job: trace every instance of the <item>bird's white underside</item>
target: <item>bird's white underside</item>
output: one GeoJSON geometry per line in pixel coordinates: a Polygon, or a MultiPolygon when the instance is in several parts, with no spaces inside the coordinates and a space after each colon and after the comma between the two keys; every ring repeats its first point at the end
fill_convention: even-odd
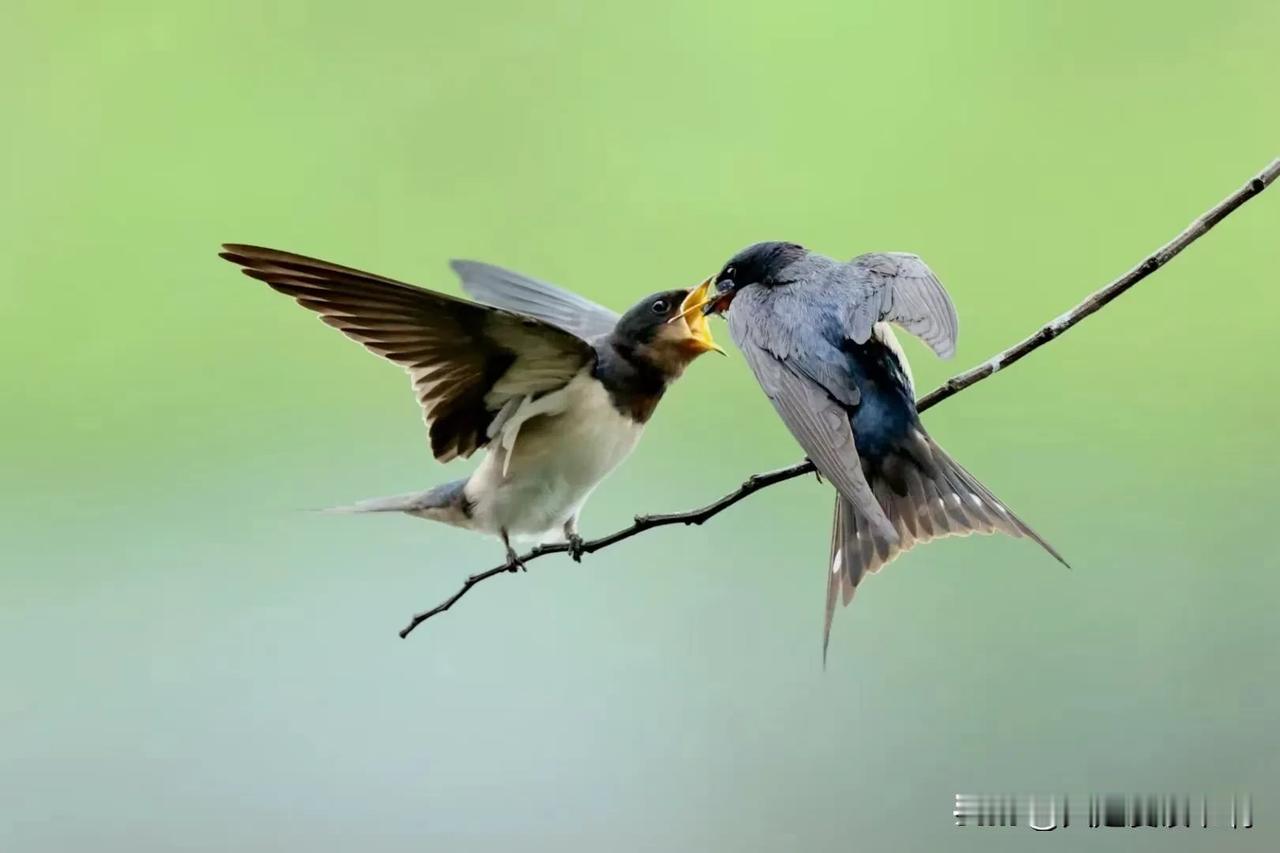
{"type": "Polygon", "coordinates": [[[595,487],[633,451],[643,431],[643,425],[620,413],[611,402],[607,391],[585,368],[562,388],[536,399],[524,398],[505,415],[481,464],[468,480],[464,492],[472,508],[467,528],[497,536],[504,530],[513,537],[539,540],[562,537],[564,523],[575,518],[595,487]]]}

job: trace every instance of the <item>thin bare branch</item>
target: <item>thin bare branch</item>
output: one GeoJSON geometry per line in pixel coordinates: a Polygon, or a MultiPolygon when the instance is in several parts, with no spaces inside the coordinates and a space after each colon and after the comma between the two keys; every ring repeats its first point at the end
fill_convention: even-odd
{"type": "MultiPolygon", "coordinates": [[[[1280,177],[1280,158],[1272,162],[1256,177],[1198,218],[1174,238],[1125,274],[1094,293],[1069,311],[1041,327],[1029,336],[985,362],[952,378],[917,401],[917,409],[922,412],[1011,365],[1065,332],[1159,269],[1249,200],[1259,194],[1280,177]]],[[[580,552],[590,554],[649,530],[674,524],[699,525],[760,490],[776,484],[815,472],[813,465],[807,461],[786,468],[751,476],[734,491],[701,508],[677,513],[636,516],[632,525],[607,535],[584,543],[580,552]]],[[[435,607],[416,615],[399,634],[405,638],[421,623],[453,606],[477,584],[497,575],[518,570],[519,563],[510,562],[469,577],[455,593],[435,607]]],[[[518,559],[523,563],[551,554],[571,552],[569,544],[557,543],[537,547],[518,559]]]]}

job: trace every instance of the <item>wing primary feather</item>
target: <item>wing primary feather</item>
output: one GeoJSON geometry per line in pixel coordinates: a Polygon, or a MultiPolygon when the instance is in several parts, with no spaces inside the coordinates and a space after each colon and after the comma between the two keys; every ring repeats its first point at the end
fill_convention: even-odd
{"type": "Polygon", "coordinates": [[[533,394],[562,387],[595,357],[591,346],[580,337],[545,321],[458,299],[375,274],[297,254],[243,244],[226,244],[219,256],[240,266],[243,273],[286,295],[370,351],[401,366],[410,376],[428,428],[433,453],[442,461],[470,454],[490,440],[488,425],[512,397],[506,387],[533,394]]]}

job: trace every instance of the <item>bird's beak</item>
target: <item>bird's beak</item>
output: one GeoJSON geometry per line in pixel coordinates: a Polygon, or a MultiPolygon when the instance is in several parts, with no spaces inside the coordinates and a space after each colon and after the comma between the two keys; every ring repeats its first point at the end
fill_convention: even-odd
{"type": "Polygon", "coordinates": [[[724,292],[715,294],[705,302],[702,308],[703,315],[722,314],[728,308],[734,297],[736,290],[731,289],[724,292]]]}
{"type": "Polygon", "coordinates": [[[691,344],[700,352],[714,351],[724,355],[724,352],[714,341],[710,331],[710,327],[703,310],[704,306],[713,301],[714,297],[712,293],[713,278],[708,278],[696,287],[691,289],[680,305],[679,313],[668,322],[682,319],[689,329],[691,344]]]}

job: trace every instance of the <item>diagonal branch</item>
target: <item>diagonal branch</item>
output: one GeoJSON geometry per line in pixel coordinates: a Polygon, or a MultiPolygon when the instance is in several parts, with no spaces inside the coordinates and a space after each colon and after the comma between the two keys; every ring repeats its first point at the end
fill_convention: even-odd
{"type": "MultiPolygon", "coordinates": [[[[1159,269],[1246,202],[1263,191],[1280,176],[1280,158],[1272,162],[1256,177],[1198,218],[1174,238],[1124,275],[1097,291],[1075,307],[989,360],[956,376],[918,400],[917,409],[922,412],[1018,361],[1071,328],[1159,269]]],[[[652,529],[676,524],[699,525],[764,488],[814,472],[813,464],[806,461],[786,468],[750,476],[738,489],[703,507],[685,512],[636,516],[632,525],[582,544],[581,553],[590,554],[652,529]]],[[[503,573],[516,571],[522,564],[547,555],[572,552],[567,542],[538,546],[518,559],[468,577],[455,593],[435,607],[416,615],[399,633],[403,639],[424,621],[451,608],[478,583],[503,573]]]]}

